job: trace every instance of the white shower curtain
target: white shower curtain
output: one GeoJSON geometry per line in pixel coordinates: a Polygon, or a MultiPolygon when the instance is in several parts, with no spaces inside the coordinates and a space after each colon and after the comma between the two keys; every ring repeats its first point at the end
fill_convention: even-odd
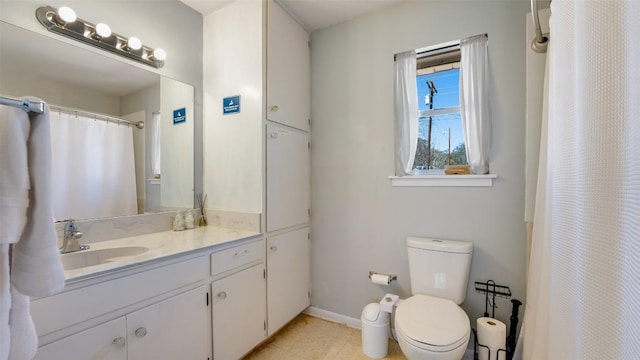
{"type": "Polygon", "coordinates": [[[411,175],[415,156],[417,147],[418,135],[418,108],[416,74],[416,52],[412,50],[407,52],[396,54],[395,59],[394,100],[395,154],[395,172],[397,176],[411,175]]]}
{"type": "Polygon", "coordinates": [[[461,40],[460,45],[461,60],[460,65],[460,78],[459,82],[460,92],[460,109],[466,147],[466,155],[473,174],[489,174],[489,153],[491,142],[491,117],[489,105],[489,71],[487,41],[487,35],[480,35],[461,40]]]}
{"type": "Polygon", "coordinates": [[[137,214],[137,200],[132,127],[53,111],[50,113],[52,144],[53,192],[54,216],[57,221],[72,218],[97,218],[137,214]]]}
{"type": "Polygon", "coordinates": [[[640,231],[640,69],[637,65],[640,54],[640,1],[571,1],[552,1],[551,36],[547,67],[548,85],[546,94],[548,105],[544,112],[542,139],[531,258],[524,325],[524,359],[640,359],[640,345],[640,231]]]}

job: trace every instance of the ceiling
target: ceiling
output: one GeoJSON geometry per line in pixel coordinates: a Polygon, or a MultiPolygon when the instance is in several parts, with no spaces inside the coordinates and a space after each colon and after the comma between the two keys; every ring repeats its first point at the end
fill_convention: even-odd
{"type": "MultiPolygon", "coordinates": [[[[336,24],[345,21],[386,6],[406,0],[275,0],[281,4],[301,22],[309,32],[336,24]]],[[[179,0],[203,14],[207,14],[223,7],[235,1],[256,1],[254,0],[179,0]]]]}

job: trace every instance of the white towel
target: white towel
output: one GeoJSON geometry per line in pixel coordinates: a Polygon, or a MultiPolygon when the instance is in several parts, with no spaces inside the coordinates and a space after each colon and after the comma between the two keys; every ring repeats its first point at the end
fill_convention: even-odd
{"type": "MultiPolygon", "coordinates": [[[[29,207],[27,211],[27,221],[20,239],[14,248],[11,282],[21,293],[30,296],[43,297],[62,290],[64,286],[64,274],[57,245],[57,236],[55,231],[52,201],[51,141],[48,109],[45,105],[45,112],[41,114],[30,113],[30,127],[29,138],[27,142],[28,169],[31,188],[29,194],[29,207]]],[[[22,110],[12,109],[14,113],[22,110]]]]}
{"type": "Polygon", "coordinates": [[[0,106],[0,306],[0,335],[0,360],[11,359],[31,359],[37,350],[37,336],[29,312],[29,296],[46,296],[61,290],[64,286],[64,274],[57,247],[57,238],[54,226],[51,199],[51,145],[48,109],[42,114],[28,114],[20,109],[7,106],[0,106]],[[13,244],[13,261],[9,273],[9,244],[13,244]]]}

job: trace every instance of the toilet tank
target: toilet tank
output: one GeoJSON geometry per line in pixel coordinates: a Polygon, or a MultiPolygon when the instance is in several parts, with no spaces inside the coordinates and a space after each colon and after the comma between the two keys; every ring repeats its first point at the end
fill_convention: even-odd
{"type": "Polygon", "coordinates": [[[473,244],[469,242],[412,237],[408,237],[407,244],[411,288],[412,294],[423,294],[452,300],[457,304],[461,304],[466,296],[473,248],[473,244]]]}

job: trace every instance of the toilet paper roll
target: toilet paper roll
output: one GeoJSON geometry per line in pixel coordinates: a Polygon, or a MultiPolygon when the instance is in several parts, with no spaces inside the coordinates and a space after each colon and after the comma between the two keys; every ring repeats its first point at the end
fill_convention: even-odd
{"type": "Polygon", "coordinates": [[[506,349],[506,325],[500,321],[493,318],[485,317],[477,318],[477,342],[490,348],[488,349],[484,347],[478,346],[478,350],[479,360],[504,360],[506,357],[506,351],[496,352],[500,349],[506,349]],[[492,356],[489,359],[489,349],[492,356]],[[499,356],[496,358],[496,353],[499,356]]]}
{"type": "Polygon", "coordinates": [[[375,284],[384,285],[386,286],[390,284],[391,278],[389,275],[377,274],[372,274],[371,277],[371,281],[375,284]]]}

